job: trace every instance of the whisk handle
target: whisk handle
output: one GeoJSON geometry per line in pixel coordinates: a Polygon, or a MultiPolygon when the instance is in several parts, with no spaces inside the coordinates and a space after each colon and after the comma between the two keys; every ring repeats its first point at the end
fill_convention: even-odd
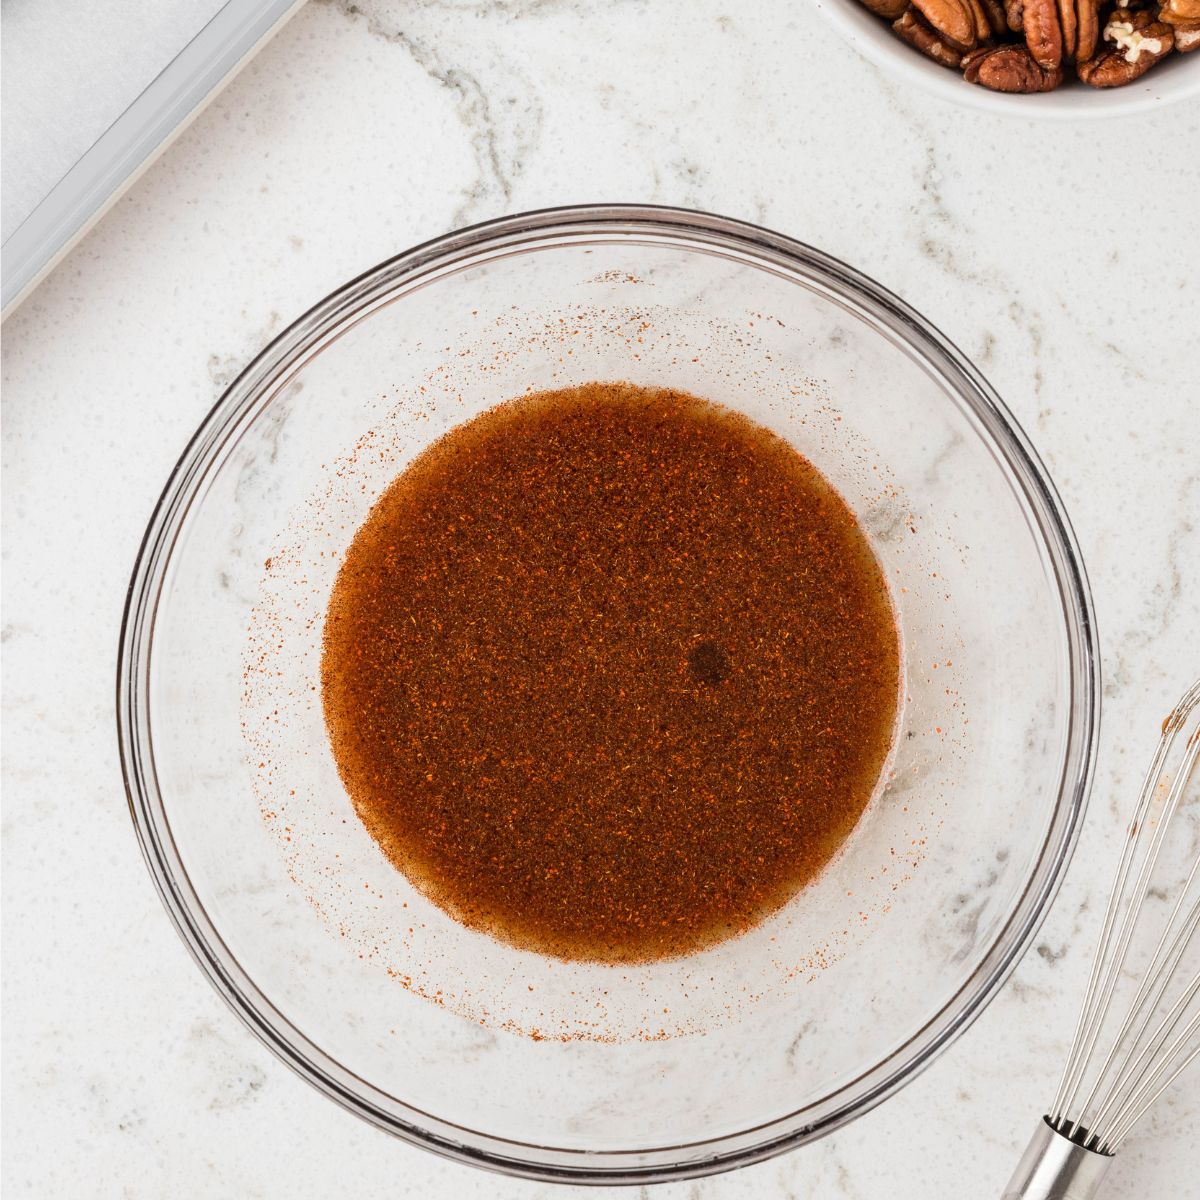
{"type": "Polygon", "coordinates": [[[1053,1129],[1044,1116],[1037,1127],[1003,1195],[1001,1200],[1094,1200],[1113,1156],[1099,1154],[1076,1144],[1053,1129]]]}

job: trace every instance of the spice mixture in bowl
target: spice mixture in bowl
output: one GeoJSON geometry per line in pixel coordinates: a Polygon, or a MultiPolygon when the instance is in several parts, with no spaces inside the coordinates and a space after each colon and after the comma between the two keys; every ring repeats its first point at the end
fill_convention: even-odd
{"type": "Polygon", "coordinates": [[[321,690],[335,759],[355,807],[388,856],[427,894],[463,921],[524,947],[573,960],[637,962],[687,953],[752,927],[818,873],[849,833],[871,797],[892,741],[898,699],[899,647],[886,582],[854,517],[832,488],[784,440],[741,417],[681,393],[596,383],[510,402],[451,431],[411,465],[377,503],[344,559],[326,617],[321,690]]]}
{"type": "Polygon", "coordinates": [[[390,261],[334,294],[264,350],[223,398],[187,450],[153,518],[132,582],[119,664],[121,749],[136,827],[167,906],[211,982],[275,1053],[341,1104],[393,1133],[451,1156],[538,1178],[618,1182],[693,1176],[761,1158],[825,1133],[888,1096],[972,1020],[1028,942],[1055,889],[1082,812],[1099,713],[1090,603],[1069,528],[1043,470],[993,392],[951,346],[891,294],[820,252],[751,226],[679,210],[603,207],[518,216],[450,236],[390,261]]]}

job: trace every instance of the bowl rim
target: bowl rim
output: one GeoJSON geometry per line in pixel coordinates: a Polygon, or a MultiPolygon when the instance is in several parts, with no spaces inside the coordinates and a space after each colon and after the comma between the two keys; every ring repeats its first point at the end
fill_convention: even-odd
{"type": "Polygon", "coordinates": [[[222,394],[190,439],[153,510],[133,568],[121,625],[115,683],[118,749],[130,812],[147,866],[170,917],[196,963],[236,1015],[286,1065],[347,1110],[415,1145],[458,1161],[529,1179],[580,1184],[640,1184],[692,1178],[759,1161],[818,1138],[872,1108],[913,1078],[971,1024],[999,989],[1034,936],[1056,893],[1078,837],[1096,758],[1101,696],[1094,607],[1077,542],[1054,486],[1024,433],[986,380],[955,346],[902,300],[855,269],[799,241],[742,221],[692,210],[648,205],[600,204],[543,209],[491,220],[431,239],[366,271],[316,304],[264,347],[222,394]],[[702,251],[734,253],[750,265],[788,275],[799,285],[830,289],[844,308],[868,315],[909,352],[918,352],[955,389],[994,445],[1028,508],[1059,592],[1067,640],[1070,715],[1052,819],[1024,890],[980,963],[933,1015],[890,1055],[819,1100],[764,1125],[685,1145],[612,1151],[589,1151],[528,1144],[460,1126],[413,1108],[349,1072],[287,1020],[231,954],[189,880],[173,838],[155,768],[149,716],[150,661],[158,602],[181,528],[222,446],[305,361],[381,305],[395,300],[397,287],[421,285],[483,256],[597,240],[628,240],[640,237],[702,251]]]}
{"type": "Polygon", "coordinates": [[[891,33],[886,22],[869,11],[857,0],[808,0],[813,8],[865,59],[891,75],[951,103],[1007,117],[1069,121],[1111,119],[1150,111],[1200,94],[1200,68],[1193,68],[1185,78],[1178,54],[1142,78],[1122,88],[1099,91],[1082,84],[1032,96],[1001,93],[966,83],[959,74],[935,63],[891,33]]]}

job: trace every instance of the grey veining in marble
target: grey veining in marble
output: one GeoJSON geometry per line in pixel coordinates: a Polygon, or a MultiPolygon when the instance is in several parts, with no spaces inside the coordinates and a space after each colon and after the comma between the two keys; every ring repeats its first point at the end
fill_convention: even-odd
{"type": "MultiPolygon", "coordinates": [[[[1184,106],[1096,127],[997,119],[905,92],[856,56],[800,0],[700,0],[683,8],[660,0],[370,0],[311,3],[248,67],[5,325],[3,354],[4,982],[4,1191],[7,1196],[226,1197],[410,1196],[547,1198],[562,1192],[470,1171],[391,1141],[343,1113],[279,1065],[232,1017],[190,962],[155,896],[131,833],[116,756],[112,708],[113,664],[124,590],[145,522],[182,445],[227,383],[263,342],[333,287],[385,257],[457,225],[521,209],[607,199],[685,204],[764,223],[845,259],[904,296],[972,356],[1010,405],[1049,466],[1076,526],[1096,596],[1106,680],[1100,771],[1076,858],[1048,920],[1006,987],[968,1033],[899,1096],[814,1147],[725,1177],[645,1191],[655,1199],[985,1197],[999,1194],[1062,1064],[1121,828],[1162,713],[1200,666],[1200,497],[1194,331],[1200,324],[1200,254],[1194,234],[1200,173],[1200,112],[1184,106]]],[[[1200,1090],[1194,1078],[1165,1099],[1112,1167],[1111,1200],[1187,1196],[1200,1168],[1200,1090]]]]}

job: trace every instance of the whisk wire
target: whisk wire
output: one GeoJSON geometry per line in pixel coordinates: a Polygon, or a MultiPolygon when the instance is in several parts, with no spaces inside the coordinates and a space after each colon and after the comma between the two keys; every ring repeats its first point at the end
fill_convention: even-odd
{"type": "Polygon", "coordinates": [[[1067,1059],[1049,1114],[1039,1121],[1004,1193],[1004,1200],[1095,1200],[1113,1158],[1127,1136],[1177,1078],[1200,1056],[1200,971],[1176,994],[1180,979],[1192,975],[1200,933],[1200,812],[1185,810],[1190,784],[1200,759],[1200,722],[1196,721],[1200,680],[1195,681],[1161,726],[1160,736],[1127,829],[1067,1059]]]}
{"type": "MultiPolygon", "coordinates": [[[[1066,1137],[1076,1138],[1083,1123],[1085,1109],[1076,1109],[1077,1094],[1084,1081],[1087,1065],[1101,1032],[1117,982],[1126,959],[1143,897],[1158,859],[1165,833],[1183,792],[1191,767],[1178,773],[1157,820],[1150,820],[1155,800],[1162,794],[1159,784],[1165,762],[1180,730],[1200,698],[1200,679],[1189,690],[1163,726],[1159,743],[1142,785],[1134,815],[1130,823],[1089,980],[1085,1002],[1077,1023],[1071,1052],[1050,1114],[1056,1126],[1068,1122],[1066,1137]],[[1145,840],[1144,833],[1149,823],[1154,829],[1131,891],[1125,886],[1145,840]],[[1073,1109],[1080,1115],[1068,1121],[1066,1114],[1073,1109]]],[[[1189,744],[1191,766],[1195,760],[1195,745],[1189,744]]],[[[1095,1085],[1087,1100],[1090,1106],[1095,1090],[1095,1085]]]]}
{"type": "MultiPolygon", "coordinates": [[[[1187,921],[1172,943],[1172,948],[1177,943],[1178,954],[1168,969],[1160,959],[1200,864],[1200,858],[1194,865],[1163,928],[1138,990],[1083,1103],[1079,1107],[1079,1116],[1072,1126],[1070,1136],[1085,1123],[1089,1110],[1130,1027],[1143,1007],[1147,1010],[1132,1041],[1131,1052],[1153,1014],[1154,1009],[1171,976],[1174,967],[1190,939],[1187,921]],[[1148,991],[1154,994],[1149,1004],[1144,1004],[1148,991]]],[[[1190,739],[1185,755],[1168,792],[1142,872],[1127,909],[1129,915],[1123,928],[1124,940],[1118,948],[1115,969],[1110,976],[1108,994],[1103,1012],[1107,1013],[1107,1000],[1116,984],[1119,971],[1124,965],[1131,939],[1141,912],[1141,899],[1151,878],[1170,822],[1180,802],[1192,774],[1200,744],[1190,739]]],[[[1097,1034],[1103,1024],[1102,1015],[1094,1027],[1097,1034]]],[[[1086,1122],[1094,1132],[1096,1122],[1086,1122]]],[[[1172,950],[1167,948],[1166,958],[1171,959],[1172,950]]],[[[1157,786],[1154,795],[1162,794],[1157,786]]]]}
{"type": "MultiPolygon", "coordinates": [[[[1155,784],[1168,750],[1169,740],[1165,729],[1154,758],[1143,782],[1134,814],[1129,824],[1113,887],[1110,894],[1100,938],[1089,975],[1084,1004],[1079,1013],[1071,1043],[1071,1050],[1051,1110],[1051,1120],[1057,1124],[1062,1120],[1066,1109],[1068,1096],[1077,1085],[1087,1057],[1081,1050],[1085,1029],[1090,1029],[1092,1018],[1099,1003],[1097,984],[1104,966],[1104,951],[1109,942],[1124,890],[1124,884],[1133,860],[1137,843],[1136,835],[1144,822],[1155,784]]],[[[1200,689],[1200,680],[1195,687],[1200,689]]]]}
{"type": "MultiPolygon", "coordinates": [[[[1157,953],[1145,975],[1138,996],[1114,1042],[1113,1050],[1101,1071],[1097,1083],[1107,1074],[1113,1057],[1125,1037],[1136,1007],[1144,1009],[1141,1020],[1132,1035],[1106,1101],[1092,1120],[1085,1122],[1097,1138],[1108,1114],[1126,1092],[1128,1085],[1169,1034],[1164,1022],[1135,1060],[1131,1062],[1141,1039],[1180,960],[1200,925],[1200,900],[1198,900],[1174,938],[1163,963],[1159,965],[1157,953]],[[1149,998],[1143,1002],[1145,987],[1151,978],[1156,978],[1149,998]]],[[[1180,1008],[1193,993],[1186,991],[1175,1007],[1180,1008]]],[[[1197,874],[1195,866],[1188,882],[1197,874]]],[[[1091,1096],[1083,1111],[1090,1107],[1091,1096]]]]}
{"type": "MultiPolygon", "coordinates": [[[[1150,1041],[1139,1056],[1131,1074],[1135,1076],[1132,1088],[1128,1087],[1128,1081],[1123,1085],[1119,1094],[1115,1088],[1109,1100],[1090,1126],[1096,1145],[1106,1145],[1114,1140],[1113,1133],[1147,1090],[1153,1086],[1154,1073],[1166,1069],[1178,1049],[1178,1044],[1162,1056],[1159,1066],[1150,1075],[1142,1077],[1139,1083],[1136,1078],[1136,1071],[1141,1070],[1148,1061],[1153,1061],[1155,1055],[1183,1018],[1189,1004],[1200,990],[1200,974],[1199,972],[1160,1023],[1150,1041]],[[1106,1120],[1109,1111],[1116,1108],[1111,1120],[1106,1120]]],[[[1194,1028],[1200,1013],[1187,1028],[1194,1028]]]]}
{"type": "MultiPolygon", "coordinates": [[[[1200,1054],[1200,1045],[1196,1045],[1143,1102],[1139,1108],[1124,1117],[1114,1131],[1106,1145],[1110,1147],[1105,1153],[1112,1153],[1137,1123],[1149,1110],[1174,1081],[1200,1054]]],[[[1155,1074],[1155,1078],[1163,1071],[1172,1059],[1179,1046],[1195,1036],[1200,1027],[1200,1014],[1196,1015],[1176,1040],[1170,1052],[1165,1056],[1163,1065],[1155,1074]]]]}

